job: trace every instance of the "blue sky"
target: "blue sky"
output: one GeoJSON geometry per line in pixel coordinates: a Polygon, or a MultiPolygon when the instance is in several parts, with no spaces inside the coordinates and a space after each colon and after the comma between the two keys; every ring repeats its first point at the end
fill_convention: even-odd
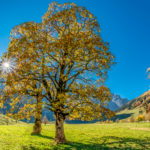
{"type": "MultiPolygon", "coordinates": [[[[140,95],[149,89],[150,82],[147,78],[146,70],[150,65],[150,8],[150,0],[69,0],[58,0],[56,1],[61,3],[66,2],[75,2],[76,4],[84,6],[96,16],[101,27],[102,31],[102,36],[104,40],[110,42],[110,47],[112,52],[116,57],[117,64],[113,67],[109,73],[109,77],[106,84],[107,84],[113,93],[119,94],[123,97],[129,98],[130,100],[140,95]]],[[[1,18],[0,26],[0,55],[6,50],[8,45],[10,32],[13,27],[20,24],[24,22],[33,21],[40,22],[42,17],[47,10],[49,4],[54,1],[50,0],[2,0],[0,3],[0,20],[1,18]]]]}

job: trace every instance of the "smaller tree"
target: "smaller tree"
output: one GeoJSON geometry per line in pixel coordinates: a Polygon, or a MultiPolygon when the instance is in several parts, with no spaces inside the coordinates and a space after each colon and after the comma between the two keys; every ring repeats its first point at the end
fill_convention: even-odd
{"type": "Polygon", "coordinates": [[[42,120],[42,123],[46,124],[44,125],[48,124],[49,121],[48,120],[47,116],[45,115],[42,120]]]}

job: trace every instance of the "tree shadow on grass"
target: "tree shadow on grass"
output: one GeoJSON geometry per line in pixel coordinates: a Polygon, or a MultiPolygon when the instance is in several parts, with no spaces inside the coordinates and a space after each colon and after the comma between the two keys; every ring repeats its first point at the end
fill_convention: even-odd
{"type": "MultiPolygon", "coordinates": [[[[131,138],[120,137],[112,136],[105,136],[101,138],[93,138],[89,141],[83,141],[87,143],[87,144],[80,142],[69,142],[65,144],[54,145],[50,145],[50,148],[41,149],[44,150],[146,150],[150,149],[150,138],[141,139],[131,138]]],[[[36,146],[30,145],[32,146],[28,146],[28,149],[27,148],[23,148],[23,150],[36,150],[41,150],[40,148],[38,149],[38,145],[39,145],[40,145],[40,143],[36,143],[39,144],[36,146]]],[[[40,137],[51,139],[54,139],[48,136],[43,136],[41,135],[40,137]]]]}
{"type": "MultiPolygon", "coordinates": [[[[146,150],[150,149],[150,137],[148,138],[143,139],[139,139],[127,137],[123,137],[109,136],[105,136],[99,139],[101,141],[103,142],[101,144],[102,148],[110,150],[110,149],[121,150],[127,149],[130,150],[146,150]],[[107,147],[108,145],[109,147],[109,148],[107,147]]],[[[98,139],[94,138],[96,139],[93,138],[91,142],[91,143],[97,141],[98,141],[98,139]]]]}
{"type": "Polygon", "coordinates": [[[55,139],[49,136],[38,134],[34,134],[30,136],[40,137],[43,138],[50,139],[54,140],[55,139]]]}

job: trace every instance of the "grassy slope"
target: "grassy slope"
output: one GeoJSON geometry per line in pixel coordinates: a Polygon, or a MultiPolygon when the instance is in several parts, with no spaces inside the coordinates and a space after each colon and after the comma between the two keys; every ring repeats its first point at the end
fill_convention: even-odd
{"type": "Polygon", "coordinates": [[[144,108],[136,107],[138,108],[130,109],[125,109],[117,113],[118,116],[121,116],[118,118],[123,118],[120,120],[127,120],[131,117],[135,118],[139,115],[140,115],[139,111],[142,110],[143,110],[143,115],[145,115],[145,111],[144,108]]]}
{"type": "MultiPolygon", "coordinates": [[[[0,115],[0,125],[6,125],[8,121],[8,125],[9,124],[11,125],[16,124],[16,120],[10,119],[12,118],[7,118],[7,117],[1,114],[0,115]]],[[[22,123],[23,122],[18,121],[18,123],[22,123]]]]}
{"type": "Polygon", "coordinates": [[[144,103],[150,101],[150,90],[144,93],[138,97],[134,99],[131,101],[130,101],[119,109],[117,113],[117,114],[119,117],[119,119],[127,120],[128,118],[132,116],[134,118],[136,118],[139,114],[140,116],[139,111],[141,110],[143,111],[143,115],[145,115],[146,111],[145,113],[144,104],[144,103]],[[140,101],[142,102],[140,106],[134,107],[133,106],[136,102],[140,101]]]}
{"type": "Polygon", "coordinates": [[[69,125],[65,124],[65,131],[68,142],[67,144],[61,145],[56,146],[54,142],[53,142],[55,130],[54,129],[54,124],[43,126],[42,136],[34,136],[30,135],[30,134],[32,130],[32,125],[12,125],[8,126],[4,125],[0,126],[0,150],[52,150],[100,150],[104,149],[109,150],[115,149],[121,150],[126,149],[135,150],[150,149],[150,124],[148,123],[121,123],[117,124],[113,123],[115,124],[87,124],[69,125]]]}

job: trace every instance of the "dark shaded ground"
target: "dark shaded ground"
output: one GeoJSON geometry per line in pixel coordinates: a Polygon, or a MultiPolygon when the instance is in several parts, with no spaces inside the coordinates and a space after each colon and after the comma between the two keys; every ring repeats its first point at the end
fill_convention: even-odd
{"type": "Polygon", "coordinates": [[[131,116],[133,113],[130,113],[126,114],[120,114],[116,115],[113,119],[112,117],[112,120],[115,121],[118,119],[120,120],[125,119],[131,116]]]}
{"type": "Polygon", "coordinates": [[[66,120],[65,122],[68,124],[88,124],[95,123],[99,120],[88,121],[76,120],[66,120]]]}

